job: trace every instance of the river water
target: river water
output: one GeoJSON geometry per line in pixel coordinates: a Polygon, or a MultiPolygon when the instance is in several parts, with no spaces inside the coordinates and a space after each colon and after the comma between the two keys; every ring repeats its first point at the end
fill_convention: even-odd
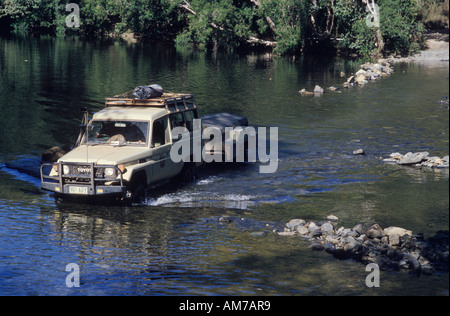
{"type": "Polygon", "coordinates": [[[383,163],[380,158],[394,152],[427,151],[433,156],[446,156],[449,151],[449,107],[436,102],[449,95],[449,76],[448,63],[432,67],[398,63],[392,76],[364,86],[326,93],[320,97],[298,95],[301,88],[312,90],[316,84],[325,87],[342,84],[341,70],[348,75],[358,69],[361,62],[326,58],[283,59],[265,55],[248,56],[209,54],[152,43],[133,44],[117,41],[83,41],[72,39],[10,37],[0,39],[0,277],[0,295],[448,295],[448,273],[436,273],[430,276],[411,275],[403,271],[381,271],[379,288],[367,287],[365,265],[351,260],[339,260],[324,252],[312,251],[304,239],[276,235],[272,230],[295,218],[320,221],[332,213],[340,218],[337,226],[352,227],[357,224],[404,227],[429,237],[439,230],[449,230],[449,170],[417,169],[383,163]],[[260,174],[258,164],[212,165],[201,170],[195,183],[187,186],[169,186],[153,191],[145,204],[130,206],[102,206],[60,201],[40,189],[40,180],[36,174],[41,153],[53,145],[75,143],[82,114],[80,108],[87,105],[93,113],[101,109],[105,97],[157,82],[167,91],[194,93],[202,114],[227,111],[247,116],[253,126],[279,127],[278,171],[272,174],[260,174]],[[76,263],[80,271],[80,287],[66,287],[66,265],[76,263]],[[353,156],[352,151],[361,148],[367,152],[365,156],[353,156]],[[231,216],[232,222],[218,221],[221,216],[231,216]]]}

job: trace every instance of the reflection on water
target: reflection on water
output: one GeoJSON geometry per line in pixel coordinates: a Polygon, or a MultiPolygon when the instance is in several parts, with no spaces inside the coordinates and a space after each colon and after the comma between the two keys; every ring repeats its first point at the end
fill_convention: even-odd
{"type": "Polygon", "coordinates": [[[440,229],[448,230],[449,199],[448,170],[411,168],[383,163],[382,159],[392,152],[427,151],[434,156],[448,155],[449,111],[436,102],[448,93],[448,68],[428,68],[398,64],[393,75],[376,83],[332,93],[328,91],[320,98],[299,96],[298,89],[341,84],[340,71],[349,73],[358,69],[358,63],[344,60],[305,59],[292,61],[267,55],[211,55],[152,44],[130,45],[119,42],[87,42],[60,39],[0,38],[0,108],[3,120],[0,131],[0,294],[74,295],[129,294],[147,295],[166,294],[303,295],[395,295],[448,294],[448,273],[416,278],[401,272],[381,272],[381,289],[367,288],[365,267],[357,262],[337,260],[324,252],[313,252],[305,240],[279,236],[271,232],[294,217],[320,221],[332,213],[340,218],[339,225],[352,228],[356,223],[400,226],[430,236],[440,229]],[[78,132],[81,106],[87,105],[94,113],[103,107],[103,98],[147,83],[159,83],[168,91],[194,92],[202,114],[226,111],[244,115],[256,126],[279,126],[279,168],[275,174],[260,174],[258,164],[212,165],[200,170],[197,182],[187,186],[167,186],[153,190],[145,203],[128,207],[78,204],[60,201],[40,190],[35,166],[44,150],[56,144],[73,144],[78,132]],[[65,287],[66,265],[73,262],[80,266],[82,285],[78,289],[65,287]],[[367,155],[354,157],[352,151],[362,147],[367,155]]]}

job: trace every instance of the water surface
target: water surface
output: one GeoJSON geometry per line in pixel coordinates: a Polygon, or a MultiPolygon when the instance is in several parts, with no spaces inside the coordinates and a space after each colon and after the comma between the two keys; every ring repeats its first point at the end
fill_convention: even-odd
{"type": "Polygon", "coordinates": [[[436,101],[449,94],[448,63],[434,68],[404,64],[396,65],[394,74],[375,83],[314,97],[299,96],[299,89],[313,90],[316,84],[325,87],[342,84],[341,70],[349,74],[358,69],[360,63],[341,59],[310,58],[291,60],[264,55],[212,55],[150,43],[131,45],[121,42],[85,42],[75,39],[12,37],[0,39],[0,193],[0,293],[4,295],[377,295],[448,295],[448,272],[419,277],[403,272],[381,272],[381,288],[367,288],[365,266],[351,260],[338,260],[323,252],[312,251],[305,240],[275,235],[271,230],[294,218],[321,220],[331,213],[339,217],[339,226],[352,227],[357,224],[405,227],[429,237],[439,230],[448,230],[449,199],[448,170],[416,169],[382,163],[381,158],[393,152],[427,151],[433,156],[443,156],[449,153],[449,109],[436,101]],[[166,91],[194,93],[202,114],[226,111],[245,115],[254,126],[279,127],[279,166],[275,174],[259,174],[259,164],[213,165],[201,170],[196,182],[188,186],[168,186],[154,191],[144,204],[126,207],[77,204],[60,201],[40,189],[36,166],[40,155],[45,149],[58,144],[73,144],[77,138],[82,107],[87,106],[94,112],[101,109],[105,97],[151,83],[161,84],[166,91]],[[68,263],[78,263],[81,273],[81,287],[69,289],[65,283],[68,263]],[[361,148],[367,152],[365,156],[353,156],[352,151],[361,148]],[[219,222],[220,216],[231,216],[235,222],[219,222]]]}

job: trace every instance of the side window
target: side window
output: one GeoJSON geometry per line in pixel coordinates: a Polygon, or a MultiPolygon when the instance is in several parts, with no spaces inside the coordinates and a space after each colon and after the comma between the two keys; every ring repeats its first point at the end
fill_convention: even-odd
{"type": "Polygon", "coordinates": [[[169,139],[169,135],[168,122],[167,117],[164,117],[164,118],[156,120],[153,122],[152,135],[152,147],[156,147],[161,146],[167,143],[169,139]]]}
{"type": "Polygon", "coordinates": [[[174,113],[170,114],[170,117],[172,128],[179,127],[184,127],[185,125],[183,114],[182,112],[177,112],[179,113],[174,113]]]}
{"type": "Polygon", "coordinates": [[[188,130],[192,132],[193,130],[193,119],[196,118],[196,113],[195,113],[191,110],[184,112],[186,121],[186,127],[188,130]]]}

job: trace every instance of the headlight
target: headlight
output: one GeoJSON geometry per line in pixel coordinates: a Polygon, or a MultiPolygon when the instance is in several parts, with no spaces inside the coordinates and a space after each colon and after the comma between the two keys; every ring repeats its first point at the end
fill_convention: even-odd
{"type": "Polygon", "coordinates": [[[109,168],[105,168],[104,173],[106,178],[107,177],[115,177],[116,175],[116,173],[115,168],[107,167],[109,168]]]}
{"type": "Polygon", "coordinates": [[[68,165],[63,165],[63,174],[65,174],[65,175],[70,173],[70,169],[68,165]]]}

